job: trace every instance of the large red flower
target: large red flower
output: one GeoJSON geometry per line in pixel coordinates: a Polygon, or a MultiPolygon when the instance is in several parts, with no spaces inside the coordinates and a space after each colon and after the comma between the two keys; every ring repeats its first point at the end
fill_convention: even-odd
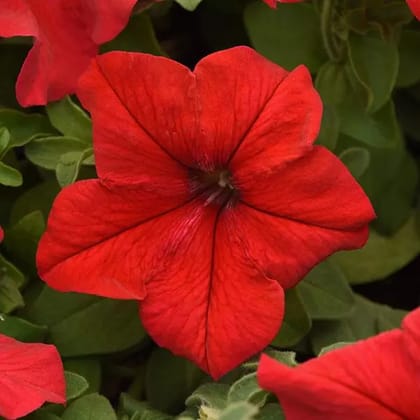
{"type": "Polygon", "coordinates": [[[280,327],[284,309],[283,289],[291,287],[318,262],[337,250],[363,246],[368,234],[367,223],[375,216],[368,199],[341,162],[324,148],[312,146],[319,129],[322,105],[306,68],[300,67],[289,73],[246,47],[238,47],[205,57],[192,72],[182,65],[168,59],[144,54],[112,53],[97,58],[82,78],[78,96],[93,117],[95,157],[99,179],[79,182],[63,190],[53,206],[46,232],[41,241],[37,258],[40,276],[51,286],[62,291],[77,291],[111,297],[141,300],[140,312],[144,325],[157,343],[191,359],[214,377],[218,377],[268,344],[280,327]]]}
{"type": "Polygon", "coordinates": [[[42,405],[45,401],[61,404],[65,403],[65,384],[63,367],[59,354],[54,346],[44,344],[22,343],[4,335],[0,335],[0,416],[10,419],[14,419],[24,416],[42,405]]]}
{"type": "Polygon", "coordinates": [[[412,12],[419,21],[420,19],[420,0],[406,0],[408,5],[410,8],[412,12]]]}
{"type": "Polygon", "coordinates": [[[261,386],[277,395],[288,420],[316,419],[347,420],[380,420],[420,419],[420,308],[411,313],[403,320],[403,330],[393,330],[328,353],[304,363],[295,368],[290,368],[264,355],[262,356],[258,372],[258,378],[261,386]]]}
{"type": "Polygon", "coordinates": [[[46,104],[47,102],[59,99],[65,95],[74,92],[79,77],[87,67],[90,61],[97,53],[99,45],[115,37],[125,26],[136,0],[0,0],[0,37],[25,36],[33,36],[36,40],[26,59],[17,81],[16,90],[19,103],[23,106],[46,104]]]}

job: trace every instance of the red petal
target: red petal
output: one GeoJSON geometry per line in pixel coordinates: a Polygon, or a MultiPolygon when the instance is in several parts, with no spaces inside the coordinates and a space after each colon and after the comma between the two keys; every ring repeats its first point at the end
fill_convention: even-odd
{"type": "Polygon", "coordinates": [[[87,67],[92,57],[96,56],[98,45],[113,38],[126,24],[136,0],[97,0],[89,2],[82,0],[57,0],[53,1],[29,0],[23,1],[0,0],[0,25],[5,20],[11,19],[4,27],[0,26],[0,36],[29,35],[34,35],[36,39],[34,46],[28,55],[23,66],[16,85],[18,99],[21,105],[26,106],[46,103],[60,98],[66,94],[74,92],[79,77],[87,67]],[[6,8],[2,9],[5,1],[6,8]],[[13,10],[12,16],[9,10],[13,10]]]}
{"type": "Polygon", "coordinates": [[[231,223],[235,216],[234,210],[224,210],[219,214],[215,206],[201,207],[202,216],[194,231],[189,233],[190,240],[180,251],[185,257],[160,276],[152,280],[147,286],[148,293],[146,298],[140,305],[140,314],[144,325],[155,341],[161,346],[166,347],[175,353],[191,359],[214,378],[218,378],[269,344],[279,329],[284,310],[283,291],[278,283],[264,276],[248,259],[231,223]]]}
{"type": "Polygon", "coordinates": [[[263,273],[268,277],[276,279],[285,288],[292,287],[315,265],[337,250],[359,247],[365,243],[368,233],[367,227],[348,231],[325,228],[269,214],[249,206],[242,202],[235,207],[236,218],[231,220],[232,230],[237,232],[238,238],[241,238],[241,244],[247,251],[247,258],[263,273]]]}
{"type": "Polygon", "coordinates": [[[282,82],[287,74],[285,70],[266,59],[248,47],[237,47],[209,55],[198,63],[194,71],[197,78],[198,99],[201,107],[200,120],[201,134],[196,153],[196,159],[202,168],[214,169],[220,165],[226,164],[241,140],[246,136],[256,123],[264,110],[271,109],[273,102],[281,90],[282,82]]]}
{"type": "Polygon", "coordinates": [[[188,232],[188,212],[181,207],[188,201],[187,193],[178,192],[172,196],[163,196],[138,187],[106,187],[97,180],[79,182],[68,187],[61,192],[55,202],[49,218],[47,231],[40,241],[37,256],[37,263],[40,276],[51,286],[62,291],[75,291],[122,299],[140,299],[145,296],[144,281],[156,275],[170,264],[178,245],[188,232]]]}
{"type": "MultiPolygon", "coordinates": [[[[245,177],[243,182],[239,175],[235,180],[241,192],[241,199],[252,206],[279,217],[288,218],[308,224],[335,230],[348,231],[357,230],[367,225],[375,216],[373,209],[366,195],[340,160],[328,150],[317,146],[303,157],[288,164],[277,171],[261,176],[245,177]]],[[[351,247],[363,245],[358,239],[355,244],[346,244],[351,247]]]]}
{"type": "Polygon", "coordinates": [[[28,7],[25,0],[0,0],[0,37],[27,36],[35,36],[38,32],[37,24],[35,19],[28,7]]]}
{"type": "MultiPolygon", "coordinates": [[[[248,131],[241,139],[230,165],[232,172],[241,180],[252,178],[257,174],[276,170],[288,162],[301,156],[312,149],[312,144],[318,135],[322,111],[322,105],[319,95],[313,88],[310,74],[305,67],[301,66],[292,71],[272,92],[268,99],[260,109],[257,117],[248,131]]],[[[260,87],[249,86],[258,92],[260,87]]],[[[242,102],[247,96],[242,91],[242,102]]]]}
{"type": "Polygon", "coordinates": [[[419,21],[420,19],[420,0],[407,0],[407,3],[410,8],[412,12],[419,21]]]}
{"type": "Polygon", "coordinates": [[[297,420],[306,418],[315,419],[347,420],[360,419],[368,420],[375,419],[418,419],[420,404],[419,394],[420,390],[420,368],[414,364],[406,349],[402,331],[394,330],[334,351],[304,363],[295,368],[289,368],[265,356],[262,357],[258,372],[259,383],[263,388],[276,393],[288,419],[297,420]]]}
{"type": "Polygon", "coordinates": [[[2,242],[4,238],[4,232],[2,228],[0,226],[0,242],[2,242]]]}
{"type": "Polygon", "coordinates": [[[196,102],[191,99],[191,87],[194,80],[192,73],[185,67],[169,59],[144,54],[124,53],[114,52],[97,58],[90,68],[81,79],[78,95],[84,105],[92,114],[94,129],[95,159],[99,176],[119,182],[144,182],[165,184],[170,188],[175,179],[182,177],[185,170],[183,162],[190,161],[187,150],[189,142],[196,139],[197,123],[194,107],[196,102]]]}
{"type": "Polygon", "coordinates": [[[403,325],[404,337],[408,351],[410,352],[413,359],[418,365],[420,370],[420,307],[410,313],[404,318],[403,325]]]}
{"type": "Polygon", "coordinates": [[[53,345],[21,343],[7,336],[0,335],[0,415],[9,419],[14,419],[24,416],[42,405],[45,401],[61,404],[65,403],[65,383],[62,363],[59,354],[53,345]]]}

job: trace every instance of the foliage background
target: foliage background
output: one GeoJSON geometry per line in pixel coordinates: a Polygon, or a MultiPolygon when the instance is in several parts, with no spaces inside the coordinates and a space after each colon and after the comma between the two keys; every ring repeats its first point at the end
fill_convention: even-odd
{"type": "MultiPolygon", "coordinates": [[[[420,305],[420,289],[418,285],[420,242],[419,214],[417,209],[420,142],[420,28],[403,0],[321,0],[296,4],[280,4],[274,11],[260,0],[179,0],[162,2],[132,16],[129,25],[117,38],[102,47],[102,51],[119,50],[139,51],[168,56],[191,66],[208,53],[236,45],[249,45],[287,70],[303,63],[309,67],[324,103],[324,117],[318,142],[337,154],[362,185],[374,205],[378,217],[371,227],[370,239],[362,250],[338,253],[319,265],[295,288],[287,292],[285,322],[267,352],[290,366],[317,355],[326,347],[367,337],[398,326],[406,312],[420,305]]],[[[37,277],[34,256],[52,202],[60,188],[79,179],[95,177],[90,119],[74,100],[68,97],[49,106],[20,110],[15,99],[14,84],[22,63],[31,45],[29,37],[0,40],[0,222],[6,233],[0,256],[0,332],[24,341],[54,343],[60,351],[67,373],[69,403],[66,408],[50,405],[27,417],[36,420],[81,420],[89,418],[108,420],[163,420],[179,414],[181,419],[279,419],[282,415],[275,398],[258,388],[255,377],[256,359],[230,373],[217,384],[190,363],[156,347],[140,326],[135,303],[104,299],[86,295],[58,293],[45,286],[37,277]]]]}

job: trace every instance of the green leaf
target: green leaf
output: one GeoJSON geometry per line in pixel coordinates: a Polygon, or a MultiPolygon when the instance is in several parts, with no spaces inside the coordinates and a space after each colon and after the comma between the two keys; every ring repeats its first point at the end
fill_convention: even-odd
{"type": "Polygon", "coordinates": [[[14,338],[20,341],[27,342],[43,342],[49,329],[45,326],[33,324],[26,320],[13,316],[6,315],[2,314],[0,317],[0,333],[14,338]]]}
{"type": "Polygon", "coordinates": [[[272,349],[268,349],[264,352],[272,358],[288,366],[293,367],[297,366],[296,355],[296,353],[292,351],[280,351],[272,349]]]}
{"type": "Polygon", "coordinates": [[[14,168],[1,162],[0,163],[0,184],[11,187],[17,187],[23,184],[23,180],[22,176],[20,172],[14,168]]]}
{"type": "Polygon", "coordinates": [[[62,155],[56,167],[56,174],[57,180],[60,186],[64,187],[71,184],[76,181],[81,166],[83,161],[91,152],[90,150],[86,150],[81,152],[69,152],[62,155]]]}
{"type": "Polygon", "coordinates": [[[146,394],[148,402],[155,408],[168,413],[177,414],[184,408],[184,401],[198,385],[203,376],[202,372],[192,363],[185,359],[172,355],[169,351],[162,349],[156,349],[152,354],[147,364],[145,379],[146,394]]]}
{"type": "Polygon", "coordinates": [[[92,147],[92,124],[90,119],[86,113],[81,108],[75,104],[69,96],[67,96],[59,101],[48,104],[46,108],[47,114],[52,125],[59,131],[67,137],[79,139],[88,147],[92,147]]]}
{"type": "Polygon", "coordinates": [[[60,161],[62,156],[71,153],[77,153],[77,157],[86,150],[91,149],[91,145],[88,145],[83,141],[76,138],[62,136],[60,137],[49,137],[36,139],[29,143],[25,148],[25,153],[28,159],[33,163],[43,168],[54,170],[60,161]]]}
{"type": "Polygon", "coordinates": [[[339,343],[335,343],[321,349],[320,354],[319,352],[318,356],[321,356],[331,351],[339,349],[351,344],[352,343],[346,342],[337,342],[339,343]]]}
{"type": "Polygon", "coordinates": [[[389,101],[397,77],[399,64],[399,59],[397,47],[393,39],[384,39],[377,35],[372,34],[366,35],[360,35],[352,32],[348,40],[350,62],[355,73],[358,79],[365,89],[367,99],[366,108],[369,112],[376,112],[389,101]]]}
{"type": "Polygon", "coordinates": [[[227,397],[229,390],[230,386],[225,384],[219,383],[207,383],[202,385],[198,388],[186,399],[185,403],[187,407],[199,407],[204,406],[219,410],[225,409],[227,401],[227,397]]]}
{"type": "Polygon", "coordinates": [[[388,306],[372,302],[360,296],[356,295],[356,305],[351,315],[347,318],[331,321],[318,321],[314,323],[310,336],[310,340],[315,354],[319,354],[323,348],[339,342],[352,342],[370,337],[386,330],[399,327],[402,319],[406,315],[407,311],[396,310],[388,306]]]}
{"type": "Polygon", "coordinates": [[[140,13],[132,16],[128,24],[122,32],[115,38],[111,41],[101,46],[101,52],[106,52],[116,50],[123,51],[149,53],[155,55],[166,55],[161,48],[159,43],[156,37],[151,19],[147,13],[140,13]]]}
{"type": "Polygon", "coordinates": [[[64,412],[62,416],[62,420],[91,420],[95,419],[106,420],[117,420],[117,417],[109,401],[104,397],[98,394],[89,394],[74,401],[64,412]]]}
{"type": "Polygon", "coordinates": [[[326,261],[314,267],[303,280],[296,287],[309,316],[313,319],[333,319],[345,317],[353,310],[355,302],[353,293],[347,282],[345,277],[337,265],[329,261],[326,261]]]}
{"type": "Polygon", "coordinates": [[[37,273],[35,261],[36,252],[39,240],[45,228],[44,218],[41,212],[35,211],[25,216],[10,228],[7,231],[4,242],[4,245],[9,255],[15,262],[20,264],[20,267],[31,275],[36,275],[37,273]]]}
{"type": "Polygon", "coordinates": [[[6,127],[0,127],[0,158],[2,158],[7,150],[10,140],[10,134],[6,127]]]}
{"type": "Polygon", "coordinates": [[[21,271],[11,263],[7,260],[0,254],[0,281],[3,279],[10,279],[20,289],[25,283],[25,278],[21,271]]]}
{"type": "Polygon", "coordinates": [[[342,161],[347,167],[353,176],[358,179],[365,173],[369,166],[370,162],[370,152],[366,148],[358,147],[351,147],[344,150],[339,156],[342,161]]]}
{"type": "Polygon", "coordinates": [[[174,418],[167,414],[158,411],[152,408],[148,402],[144,401],[139,401],[135,399],[128,394],[122,392],[120,396],[119,411],[122,412],[129,416],[130,420],[169,420],[174,418]]]}
{"type": "Polygon", "coordinates": [[[257,415],[256,414],[255,420],[285,420],[286,418],[284,413],[279,404],[275,403],[270,403],[263,407],[257,415]]]}
{"type": "Polygon", "coordinates": [[[81,294],[56,292],[45,286],[42,292],[35,301],[28,305],[25,312],[26,317],[34,322],[43,323],[49,326],[49,341],[55,344],[63,357],[84,356],[94,354],[104,354],[118,352],[129,348],[140,342],[146,335],[139,321],[137,304],[135,302],[104,299],[81,294]]]}
{"type": "Polygon", "coordinates": [[[84,393],[88,389],[89,385],[86,379],[82,376],[72,372],[65,371],[66,391],[66,398],[67,402],[78,397],[84,393]]]}
{"type": "Polygon", "coordinates": [[[335,150],[337,142],[339,135],[340,124],[338,114],[334,107],[326,105],[324,105],[324,109],[322,118],[320,131],[316,143],[324,146],[331,151],[335,150]]]}
{"type": "Polygon", "coordinates": [[[101,378],[102,374],[101,369],[101,365],[100,361],[96,358],[75,358],[73,359],[65,359],[63,362],[65,370],[75,373],[85,378],[88,383],[88,387],[84,393],[90,393],[99,392],[101,384],[101,378]]]}
{"type": "Polygon", "coordinates": [[[401,35],[399,44],[400,64],[396,83],[398,87],[407,87],[420,81],[420,57],[418,53],[420,50],[420,32],[411,30],[404,30],[401,35]]]}
{"type": "Polygon", "coordinates": [[[262,407],[265,403],[269,394],[265,391],[260,388],[257,381],[257,373],[251,373],[242,377],[232,384],[228,394],[227,401],[228,405],[237,402],[246,401],[258,406],[258,407],[262,407]]]}
{"type": "Polygon", "coordinates": [[[36,137],[56,133],[49,123],[47,117],[39,114],[25,114],[16,110],[6,109],[0,109],[0,127],[6,127],[10,134],[9,148],[20,146],[24,145],[36,137]]]}
{"type": "Polygon", "coordinates": [[[305,64],[314,74],[327,58],[323,47],[319,18],[312,4],[279,4],[276,10],[269,9],[266,4],[259,0],[249,4],[245,9],[244,20],[251,42],[256,49],[266,57],[289,70],[301,64],[305,64]]]}
{"type": "Polygon", "coordinates": [[[350,284],[362,284],[385,278],[404,267],[417,256],[420,254],[420,238],[417,232],[415,217],[411,216],[408,220],[395,234],[390,237],[384,236],[371,229],[367,244],[362,249],[351,251],[345,251],[337,253],[331,257],[332,261],[339,265],[350,284]]]}
{"type": "Polygon", "coordinates": [[[184,8],[189,11],[194,11],[198,6],[201,2],[203,0],[174,0],[184,8]]]}
{"type": "Polygon", "coordinates": [[[284,319],[279,332],[272,342],[271,345],[282,347],[289,347],[296,344],[307,334],[311,327],[311,320],[299,295],[295,289],[290,289],[286,292],[285,307],[286,311],[284,319]]]}
{"type": "Polygon", "coordinates": [[[237,402],[230,405],[223,410],[217,420],[253,420],[258,412],[258,408],[250,403],[244,402],[237,402]]]}
{"type": "Polygon", "coordinates": [[[350,88],[348,79],[346,66],[341,63],[337,63],[328,61],[321,66],[317,74],[315,82],[315,86],[321,97],[324,102],[331,105],[336,105],[341,103],[345,98],[350,88]]]}
{"type": "Polygon", "coordinates": [[[395,147],[399,136],[399,127],[396,118],[393,103],[390,101],[375,113],[369,114],[365,112],[359,103],[348,103],[340,105],[339,109],[340,121],[340,129],[342,133],[361,142],[374,147],[395,147]]]}
{"type": "Polygon", "coordinates": [[[11,278],[5,277],[4,278],[0,272],[0,313],[10,313],[16,309],[24,306],[24,301],[22,296],[16,283],[11,278]]]}

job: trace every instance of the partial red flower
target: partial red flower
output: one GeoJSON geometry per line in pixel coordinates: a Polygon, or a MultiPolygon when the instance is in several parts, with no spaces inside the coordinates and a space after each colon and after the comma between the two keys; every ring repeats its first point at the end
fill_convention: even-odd
{"type": "Polygon", "coordinates": [[[4,232],[1,226],[0,229],[0,243],[3,241],[4,237],[4,232]]]}
{"type": "Polygon", "coordinates": [[[58,99],[75,91],[78,78],[87,67],[91,59],[96,56],[99,45],[114,38],[125,26],[136,0],[0,0],[0,37],[25,36],[32,36],[36,39],[34,45],[27,57],[18,78],[16,88],[18,101],[22,106],[41,105],[58,99]]]}
{"type": "Polygon", "coordinates": [[[408,5],[410,8],[412,12],[419,21],[420,19],[420,0],[406,0],[408,5]]]}
{"type": "Polygon", "coordinates": [[[214,53],[200,61],[193,72],[180,64],[165,58],[133,53],[111,53],[97,58],[82,78],[78,96],[93,118],[95,156],[99,180],[81,181],[63,190],[55,202],[37,254],[39,274],[50,286],[63,291],[76,291],[117,298],[141,300],[140,313],[144,326],[158,344],[192,360],[214,377],[220,376],[267,345],[278,332],[284,313],[284,289],[295,285],[315,264],[337,250],[357,248],[364,244],[368,236],[367,223],[375,216],[368,199],[341,162],[326,149],[312,145],[319,131],[322,106],[306,68],[302,66],[289,73],[245,46],[214,53]]]}
{"type": "Polygon", "coordinates": [[[276,394],[288,420],[312,419],[351,420],[357,419],[364,420],[385,419],[389,420],[412,419],[420,419],[420,308],[405,317],[401,330],[396,329],[333,351],[304,363],[294,368],[290,368],[264,355],[262,356],[258,371],[258,379],[261,387],[276,394]]]}
{"type": "Polygon", "coordinates": [[[276,7],[277,3],[296,3],[304,1],[302,0],[262,0],[271,7],[274,8],[276,7]]]}
{"type": "Polygon", "coordinates": [[[64,404],[66,400],[65,393],[65,383],[63,367],[59,354],[54,346],[44,344],[22,343],[12,338],[0,334],[0,416],[10,419],[14,419],[24,416],[38,408],[46,401],[60,404],[64,404]]]}

